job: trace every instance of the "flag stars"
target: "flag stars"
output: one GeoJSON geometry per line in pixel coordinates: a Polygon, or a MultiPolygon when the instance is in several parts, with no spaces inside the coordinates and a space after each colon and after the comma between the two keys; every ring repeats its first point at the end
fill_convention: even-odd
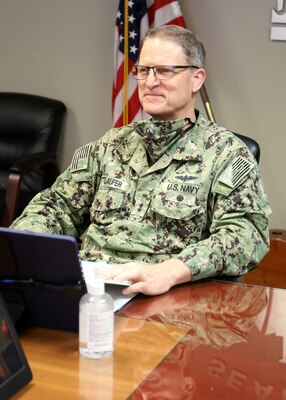
{"type": "Polygon", "coordinates": [[[122,16],[122,14],[120,10],[118,10],[117,15],[117,19],[119,19],[120,20],[122,16]]]}
{"type": "Polygon", "coordinates": [[[129,52],[130,50],[130,53],[136,54],[138,48],[137,47],[133,45],[134,46],[130,46],[129,50],[130,48],[129,52]]]}
{"type": "Polygon", "coordinates": [[[134,4],[133,0],[129,0],[128,3],[128,7],[131,8],[132,8],[134,4]]]}
{"type": "Polygon", "coordinates": [[[130,31],[132,32],[129,32],[129,36],[131,39],[135,39],[137,35],[138,34],[134,31],[130,31]]]}
{"type": "Polygon", "coordinates": [[[135,17],[132,15],[131,14],[128,18],[128,20],[131,24],[135,21],[135,17]]]}

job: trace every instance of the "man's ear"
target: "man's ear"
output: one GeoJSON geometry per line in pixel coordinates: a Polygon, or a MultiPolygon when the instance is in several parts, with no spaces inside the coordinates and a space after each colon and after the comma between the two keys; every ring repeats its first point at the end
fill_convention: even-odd
{"type": "Polygon", "coordinates": [[[196,69],[192,76],[193,80],[193,92],[196,93],[199,91],[203,84],[206,78],[206,73],[204,69],[202,68],[196,69]]]}

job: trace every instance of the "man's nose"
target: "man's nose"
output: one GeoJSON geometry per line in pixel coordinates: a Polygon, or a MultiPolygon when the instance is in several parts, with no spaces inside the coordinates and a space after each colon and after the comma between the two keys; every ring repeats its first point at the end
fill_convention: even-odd
{"type": "Polygon", "coordinates": [[[146,79],[146,85],[151,85],[153,86],[155,84],[160,84],[160,80],[158,79],[154,70],[154,69],[151,68],[149,71],[149,72],[146,79]]]}

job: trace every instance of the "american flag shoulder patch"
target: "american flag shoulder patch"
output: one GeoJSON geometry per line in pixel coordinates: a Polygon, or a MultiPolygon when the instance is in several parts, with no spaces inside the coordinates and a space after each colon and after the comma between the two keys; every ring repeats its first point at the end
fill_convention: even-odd
{"type": "Polygon", "coordinates": [[[253,168],[253,164],[246,159],[240,156],[231,164],[228,167],[222,174],[218,180],[222,183],[232,188],[234,188],[239,185],[252,169],[253,168]]]}
{"type": "Polygon", "coordinates": [[[89,158],[90,150],[91,152],[91,147],[90,145],[86,145],[76,150],[73,156],[71,164],[71,172],[74,172],[88,169],[89,158]]]}

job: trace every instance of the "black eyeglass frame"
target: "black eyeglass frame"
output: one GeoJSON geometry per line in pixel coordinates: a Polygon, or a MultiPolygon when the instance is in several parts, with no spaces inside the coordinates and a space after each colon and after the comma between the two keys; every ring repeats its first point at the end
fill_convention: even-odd
{"type": "Polygon", "coordinates": [[[132,66],[131,71],[134,78],[134,79],[139,80],[146,80],[149,74],[151,69],[152,69],[154,74],[159,80],[170,79],[176,74],[175,68],[176,69],[191,69],[189,68],[199,69],[200,67],[193,65],[184,65],[186,66],[178,65],[177,66],[171,65],[164,65],[150,66],[146,66],[137,64],[132,66]],[[172,76],[168,77],[159,78],[157,75],[156,68],[164,67],[170,69],[172,73],[172,76]],[[142,67],[147,69],[146,77],[142,78],[138,78],[136,77],[134,69],[138,67],[142,67]]]}

